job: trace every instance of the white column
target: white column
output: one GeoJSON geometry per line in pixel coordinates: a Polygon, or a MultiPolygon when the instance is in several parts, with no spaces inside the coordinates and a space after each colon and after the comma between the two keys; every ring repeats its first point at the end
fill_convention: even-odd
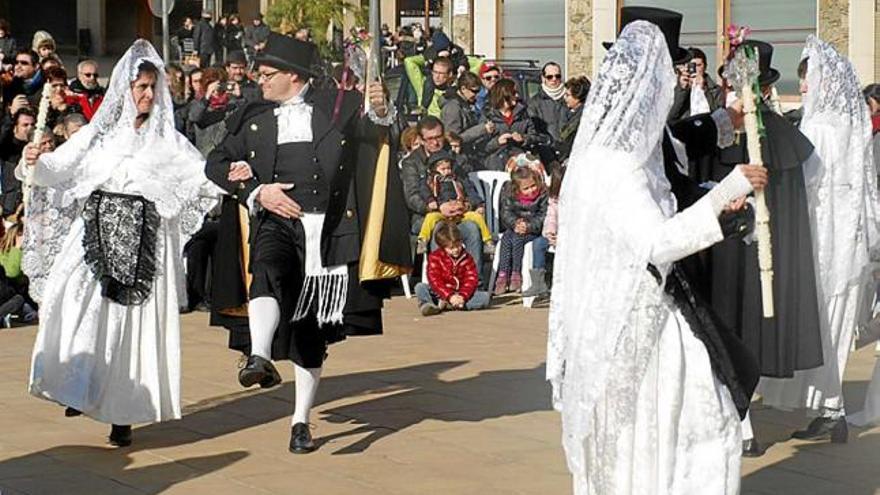
{"type": "Polygon", "coordinates": [[[591,79],[595,77],[597,71],[601,64],[607,50],[602,45],[603,42],[611,42],[616,39],[617,31],[617,0],[593,0],[593,23],[592,56],[593,66],[591,72],[591,79]]]}
{"type": "Polygon", "coordinates": [[[106,0],[77,0],[77,30],[82,29],[90,29],[91,34],[92,52],[92,56],[100,56],[105,54],[106,47],[105,38],[105,6],[106,0]]]}
{"type": "Polygon", "coordinates": [[[499,50],[498,43],[499,35],[498,31],[499,21],[501,13],[500,8],[500,3],[496,0],[480,0],[474,2],[474,53],[490,58],[497,58],[499,50]]]}
{"type": "Polygon", "coordinates": [[[875,0],[850,0],[849,11],[849,56],[856,70],[862,86],[874,82],[875,41],[875,0]]]}

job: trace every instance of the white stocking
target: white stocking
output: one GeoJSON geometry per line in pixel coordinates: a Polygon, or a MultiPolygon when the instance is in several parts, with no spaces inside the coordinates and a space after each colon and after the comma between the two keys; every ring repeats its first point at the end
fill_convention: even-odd
{"type": "Polygon", "coordinates": [[[292,425],[298,423],[309,423],[309,414],[315,399],[320,379],[322,368],[304,368],[295,364],[295,407],[291,423],[292,425]]]}
{"type": "Polygon", "coordinates": [[[280,308],[278,303],[274,297],[259,297],[249,301],[249,320],[252,355],[257,355],[268,360],[271,360],[271,348],[275,332],[280,320],[280,308]]]}
{"type": "Polygon", "coordinates": [[[754,438],[754,435],[750,418],[750,410],[741,422],[742,438],[743,441],[749,440],[754,438]]]}

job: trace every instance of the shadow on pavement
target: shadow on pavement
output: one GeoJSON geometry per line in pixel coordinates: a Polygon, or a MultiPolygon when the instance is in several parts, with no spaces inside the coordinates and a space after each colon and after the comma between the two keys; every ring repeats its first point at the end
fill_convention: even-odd
{"type": "MultiPolygon", "coordinates": [[[[287,417],[292,413],[293,382],[268,391],[250,390],[208,399],[186,407],[182,420],[134,428],[134,445],[121,449],[80,445],[59,446],[0,462],[0,491],[35,493],[160,493],[174,484],[219,470],[248,456],[246,451],[241,450],[134,468],[131,453],[177,446],[219,437],[287,417]]],[[[333,453],[346,454],[362,452],[381,439],[427,420],[472,422],[551,409],[549,391],[544,380],[544,367],[483,372],[464,379],[442,380],[440,374],[468,363],[466,361],[445,361],[398,368],[328,377],[322,380],[315,408],[329,422],[355,425],[350,431],[315,439],[320,445],[337,439],[368,433],[366,437],[333,453]],[[353,399],[367,395],[370,399],[321,411],[321,406],[344,398],[353,399]]],[[[279,435],[278,442],[287,442],[287,435],[279,435]]]]}

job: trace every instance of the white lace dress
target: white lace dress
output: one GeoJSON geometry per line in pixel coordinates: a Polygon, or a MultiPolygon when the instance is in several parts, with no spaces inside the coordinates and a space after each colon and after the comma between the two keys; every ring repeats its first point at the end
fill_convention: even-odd
{"type": "MultiPolygon", "coordinates": [[[[40,304],[40,324],[34,348],[29,388],[32,395],[70,406],[99,421],[124,425],[180,418],[180,368],[179,309],[185,298],[181,248],[200,227],[205,214],[217,203],[220,191],[204,175],[204,158],[174,127],[173,108],[161,58],[149,42],[138,39],[115,65],[104,101],[91,121],[54,152],[43,154],[32,169],[19,166],[17,176],[29,175],[33,185],[28,203],[22,266],[30,281],[30,292],[40,304]],[[87,199],[95,190],[141,196],[153,203],[159,219],[155,250],[155,271],[149,295],[141,304],[122,305],[102,296],[102,288],[84,257],[83,237],[86,229],[82,214],[87,199]],[[137,110],[130,87],[144,68],[154,67],[154,100],[147,119],[136,127],[137,110]]],[[[100,239],[103,245],[118,245],[108,252],[126,252],[118,247],[127,240],[118,235],[100,239]]]]}
{"type": "MultiPolygon", "coordinates": [[[[34,349],[30,385],[30,393],[77,409],[99,421],[117,424],[134,424],[180,418],[180,400],[179,287],[184,286],[178,278],[182,272],[179,220],[175,218],[160,220],[157,243],[157,271],[148,300],[141,305],[124,306],[101,296],[101,286],[84,260],[84,222],[80,216],[73,223],[46,281],[40,308],[40,325],[34,349]]],[[[130,180],[129,171],[138,167],[136,156],[129,156],[122,161],[109,180],[99,188],[114,193],[141,194],[139,184],[130,180]]]]}

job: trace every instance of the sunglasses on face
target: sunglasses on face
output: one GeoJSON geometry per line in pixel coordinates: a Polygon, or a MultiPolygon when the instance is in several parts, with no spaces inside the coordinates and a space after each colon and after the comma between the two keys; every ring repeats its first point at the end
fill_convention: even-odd
{"type": "Polygon", "coordinates": [[[483,76],[482,80],[491,81],[500,79],[500,76],[494,75],[490,75],[492,76],[483,76]]]}
{"type": "Polygon", "coordinates": [[[28,66],[32,65],[32,63],[28,61],[20,60],[15,60],[15,65],[24,65],[28,66]]]}
{"type": "Polygon", "coordinates": [[[561,74],[550,74],[548,75],[544,75],[544,78],[548,80],[561,80],[562,78],[561,74]]]}
{"type": "Polygon", "coordinates": [[[96,77],[98,77],[98,73],[82,73],[83,77],[91,78],[96,77]]]}

